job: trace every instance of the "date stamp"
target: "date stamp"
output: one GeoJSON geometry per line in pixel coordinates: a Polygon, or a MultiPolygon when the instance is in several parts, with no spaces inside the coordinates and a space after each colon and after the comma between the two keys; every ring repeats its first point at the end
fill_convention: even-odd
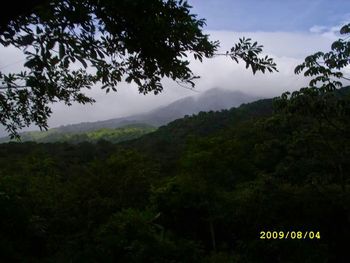
{"type": "Polygon", "coordinates": [[[305,240],[307,239],[312,240],[317,239],[321,239],[321,236],[320,231],[260,231],[260,239],[265,240],[283,240],[290,239],[305,240]]]}

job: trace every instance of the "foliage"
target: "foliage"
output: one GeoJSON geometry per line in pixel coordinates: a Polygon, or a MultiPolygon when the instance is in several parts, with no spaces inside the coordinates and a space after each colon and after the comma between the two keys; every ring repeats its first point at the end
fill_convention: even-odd
{"type": "MultiPolygon", "coordinates": [[[[285,94],[275,100],[263,100],[220,112],[204,112],[177,120],[151,133],[134,140],[117,144],[106,142],[70,144],[66,143],[45,144],[29,143],[0,145],[0,261],[9,262],[264,262],[348,262],[348,240],[350,232],[350,177],[350,147],[349,88],[333,89],[329,78],[319,88],[312,84],[289,97],[285,94]],[[312,231],[320,233],[320,239],[260,239],[260,231],[312,231]]],[[[329,72],[315,69],[316,74],[329,74],[329,72]]],[[[314,66],[308,59],[304,67],[314,66]]],[[[336,60],[344,58],[340,51],[336,60]]]]}
{"type": "MultiPolygon", "coordinates": [[[[304,62],[295,68],[295,73],[298,74],[304,71],[304,76],[311,78],[308,86],[292,93],[287,92],[275,100],[276,109],[283,118],[285,123],[295,123],[299,128],[293,135],[294,144],[303,144],[305,149],[295,151],[293,148],[285,149],[290,152],[294,152],[292,159],[285,162],[294,163],[288,166],[292,167],[297,175],[301,169],[310,173],[309,181],[318,180],[332,182],[336,181],[341,184],[344,190],[346,182],[346,170],[348,169],[347,160],[350,152],[348,131],[349,127],[350,106],[349,87],[342,88],[344,82],[350,80],[345,74],[347,68],[349,64],[350,50],[350,42],[347,35],[350,33],[350,23],[341,28],[340,34],[347,36],[343,39],[339,39],[331,45],[331,51],[327,52],[318,52],[305,58],[304,62]],[[308,162],[307,159],[302,160],[306,155],[313,156],[313,162],[308,162]],[[333,172],[324,168],[330,165],[337,171],[333,172]]],[[[280,172],[285,174],[285,170],[280,172]]]]}
{"type": "MultiPolygon", "coordinates": [[[[233,109],[217,112],[202,113],[177,120],[135,140],[116,144],[100,141],[95,144],[85,143],[76,144],[58,143],[53,144],[19,143],[3,144],[0,150],[0,202],[2,214],[1,221],[1,260],[7,262],[18,261],[41,262],[262,262],[271,262],[271,258],[279,258],[279,262],[347,262],[347,239],[350,232],[349,225],[350,182],[347,172],[350,168],[349,143],[348,137],[338,135],[337,130],[326,121],[320,122],[317,116],[308,115],[304,118],[282,111],[272,112],[273,100],[262,100],[233,109]],[[259,240],[259,233],[264,230],[277,231],[321,231],[321,240],[259,240]]],[[[347,99],[346,90],[342,90],[333,97],[334,101],[347,99]]],[[[341,122],[344,129],[349,132],[349,118],[342,118],[341,122]]],[[[340,124],[340,119],[335,115],[329,119],[340,124]]]]}
{"type": "Polygon", "coordinates": [[[325,53],[323,52],[318,52],[305,58],[304,62],[295,68],[295,73],[298,74],[304,71],[304,76],[313,77],[309,83],[310,87],[317,87],[317,84],[321,83],[320,89],[327,91],[332,91],[342,86],[341,79],[350,80],[349,78],[347,78],[341,70],[346,68],[350,62],[349,58],[350,56],[350,41],[347,40],[350,32],[350,24],[341,27],[340,34],[347,36],[344,39],[340,39],[334,42],[331,46],[331,51],[325,53]]]}
{"type": "MultiPolygon", "coordinates": [[[[131,125],[126,125],[120,128],[112,129],[107,128],[94,130],[86,132],[67,132],[61,131],[57,129],[50,129],[47,131],[40,131],[26,132],[21,134],[21,142],[32,141],[44,143],[63,142],[71,143],[75,144],[83,142],[87,142],[96,143],[101,140],[108,141],[114,143],[135,139],[140,137],[145,134],[152,132],[157,129],[149,125],[143,124],[135,124],[131,125]]],[[[8,138],[3,138],[0,142],[7,142],[11,140],[8,138]]]]}
{"type": "Polygon", "coordinates": [[[266,56],[261,58],[259,55],[262,51],[263,46],[259,45],[257,42],[251,43],[251,38],[241,38],[238,43],[233,46],[229,52],[225,53],[228,55],[234,60],[238,63],[238,59],[241,58],[246,64],[246,68],[252,67],[251,68],[254,75],[258,71],[262,71],[264,74],[266,70],[272,73],[273,71],[277,71],[277,65],[273,61],[273,59],[266,56]]]}
{"type": "MultiPolygon", "coordinates": [[[[59,101],[69,105],[75,102],[84,104],[94,102],[94,99],[85,95],[83,91],[97,85],[108,92],[117,90],[117,85],[122,81],[136,84],[140,93],[146,94],[150,92],[158,93],[164,90],[160,79],[167,77],[181,84],[194,86],[194,80],[199,77],[193,74],[189,67],[188,55],[192,54],[194,58],[200,60],[214,56],[220,43],[210,41],[207,35],[201,31],[206,22],[190,12],[191,6],[185,1],[171,0],[167,1],[157,0],[147,1],[79,0],[57,0],[43,1],[37,0],[31,5],[26,3],[27,10],[9,8],[13,15],[5,15],[6,24],[0,26],[0,44],[5,47],[12,46],[21,50],[26,57],[24,71],[12,73],[0,73],[0,80],[3,84],[0,88],[0,123],[5,126],[11,137],[18,137],[18,130],[33,123],[43,129],[47,129],[47,119],[52,113],[50,104],[59,101]]],[[[274,62],[268,58],[258,58],[261,47],[247,39],[231,50],[230,56],[237,61],[242,58],[252,68],[254,73],[258,70],[276,70],[274,62]]]]}

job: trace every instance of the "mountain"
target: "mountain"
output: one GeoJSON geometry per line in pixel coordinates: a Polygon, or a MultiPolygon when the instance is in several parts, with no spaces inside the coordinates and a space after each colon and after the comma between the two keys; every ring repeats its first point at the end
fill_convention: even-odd
{"type": "Polygon", "coordinates": [[[180,99],[166,106],[164,106],[143,114],[138,114],[125,117],[117,118],[102,121],[92,122],[85,122],[76,124],[61,126],[55,129],[61,132],[82,132],[105,128],[116,128],[137,123],[143,123],[157,127],[164,125],[176,119],[184,117],[186,115],[190,115],[198,113],[201,111],[214,111],[224,109],[228,109],[232,107],[236,107],[244,103],[255,101],[260,98],[254,96],[248,95],[238,91],[232,91],[216,88],[214,88],[196,96],[191,96],[180,99]]]}
{"type": "MultiPolygon", "coordinates": [[[[126,117],[116,118],[102,121],[92,122],[85,122],[76,124],[61,126],[42,132],[25,132],[21,134],[24,141],[32,140],[40,142],[49,142],[61,140],[66,141],[65,137],[71,138],[72,134],[76,134],[96,131],[102,129],[112,129],[121,128],[126,126],[143,124],[158,127],[166,124],[170,122],[188,115],[196,114],[202,111],[214,111],[236,107],[244,103],[255,101],[259,97],[248,95],[238,91],[233,91],[216,88],[207,91],[196,96],[191,96],[180,99],[166,106],[160,107],[147,113],[134,115],[126,117]],[[57,134],[69,134],[64,136],[60,136],[57,134]]],[[[1,138],[0,142],[4,142],[9,141],[9,138],[1,138]]]]}
{"type": "Polygon", "coordinates": [[[136,116],[136,119],[140,118],[140,121],[156,126],[164,125],[174,120],[184,117],[185,115],[189,115],[196,114],[202,111],[216,111],[230,108],[239,106],[243,103],[246,103],[254,101],[258,99],[258,97],[248,95],[238,91],[232,91],[216,88],[207,91],[200,95],[187,97],[176,101],[164,107],[161,107],[150,112],[145,114],[136,116]]]}
{"type": "Polygon", "coordinates": [[[136,149],[143,153],[152,154],[154,158],[160,160],[164,165],[164,173],[171,170],[171,166],[175,164],[184,152],[190,141],[199,138],[205,138],[209,136],[213,136],[222,132],[226,132],[235,127],[239,127],[241,123],[247,122],[258,119],[264,118],[273,114],[273,99],[262,99],[249,103],[243,104],[238,107],[226,110],[203,112],[182,118],[177,119],[165,125],[160,127],[154,132],[142,136],[134,140],[121,142],[119,145],[127,148],[136,149]]]}
{"type": "MultiPolygon", "coordinates": [[[[3,144],[0,148],[0,243],[4,245],[5,259],[0,262],[16,262],[20,260],[30,262],[65,262],[69,261],[84,262],[91,258],[90,262],[269,262],[276,254],[281,262],[339,262],[348,262],[347,246],[350,233],[349,215],[350,183],[346,171],[350,170],[349,140],[346,135],[350,130],[350,112],[345,110],[350,104],[350,99],[337,101],[342,107],[333,112],[328,110],[327,118],[311,112],[303,111],[290,114],[273,110],[273,99],[264,99],[226,110],[204,112],[178,119],[136,139],[114,144],[107,142],[70,144],[62,143],[49,144],[28,142],[3,144]],[[275,242],[266,248],[266,240],[257,241],[257,234],[266,239],[267,234],[277,231],[261,231],[267,226],[277,227],[283,235],[293,226],[301,226],[300,230],[293,231],[296,239],[311,239],[298,246],[290,246],[290,242],[275,242]],[[299,236],[303,230],[313,235],[299,236]],[[6,260],[15,252],[16,259],[6,260]]],[[[333,109],[334,98],[311,95],[315,100],[324,102],[327,109],[333,109]]],[[[305,103],[302,107],[314,109],[312,105],[305,103]]]]}

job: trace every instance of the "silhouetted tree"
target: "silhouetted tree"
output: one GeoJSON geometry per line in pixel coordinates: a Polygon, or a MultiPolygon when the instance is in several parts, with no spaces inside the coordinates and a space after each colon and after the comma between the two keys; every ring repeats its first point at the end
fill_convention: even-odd
{"type": "MultiPolygon", "coordinates": [[[[180,84],[194,86],[193,80],[198,77],[191,72],[187,56],[192,53],[195,59],[214,56],[219,45],[218,41],[213,42],[201,31],[206,22],[190,12],[191,7],[186,1],[170,0],[166,1],[158,0],[117,1],[111,0],[53,0],[41,1],[37,0],[32,3],[17,3],[21,7],[17,9],[12,5],[3,9],[2,25],[0,27],[0,45],[5,46],[13,46],[21,50],[26,57],[24,71],[6,74],[0,72],[0,123],[5,126],[11,136],[18,136],[17,130],[33,123],[42,128],[47,129],[47,120],[51,113],[50,103],[60,101],[68,105],[73,102],[84,103],[93,103],[94,99],[85,95],[83,91],[97,84],[107,91],[115,91],[119,82],[123,81],[136,83],[140,92],[145,94],[151,92],[158,93],[162,91],[163,87],[160,81],[164,77],[172,79],[180,84]]],[[[277,69],[271,58],[258,56],[262,51],[261,46],[248,39],[242,39],[230,51],[221,55],[229,56],[236,61],[241,58],[254,71],[272,71],[277,69]]]]}

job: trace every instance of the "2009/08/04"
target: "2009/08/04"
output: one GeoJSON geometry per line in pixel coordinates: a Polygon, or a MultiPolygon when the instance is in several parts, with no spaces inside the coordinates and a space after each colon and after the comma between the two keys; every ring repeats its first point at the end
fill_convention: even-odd
{"type": "Polygon", "coordinates": [[[321,236],[320,231],[260,231],[260,239],[321,239],[321,236]]]}

